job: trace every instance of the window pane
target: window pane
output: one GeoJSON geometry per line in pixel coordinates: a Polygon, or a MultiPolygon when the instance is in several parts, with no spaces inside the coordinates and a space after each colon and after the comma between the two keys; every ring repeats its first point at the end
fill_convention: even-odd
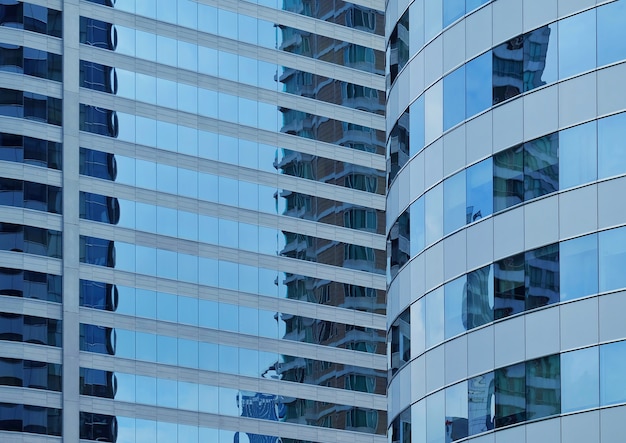
{"type": "Polygon", "coordinates": [[[494,288],[493,267],[490,265],[472,272],[467,275],[467,303],[466,326],[468,330],[493,321],[494,317],[494,288]]]}
{"type": "Polygon", "coordinates": [[[495,407],[495,386],[494,373],[493,372],[472,378],[468,382],[468,415],[469,435],[474,435],[494,428],[494,418],[493,411],[495,407]]]}
{"type": "Polygon", "coordinates": [[[525,307],[525,271],[524,254],[520,254],[501,260],[495,263],[494,268],[495,286],[494,290],[495,294],[494,319],[500,319],[524,311],[525,307]]]}
{"type": "Polygon", "coordinates": [[[501,427],[521,422],[526,419],[525,408],[526,401],[525,398],[525,363],[521,363],[504,368],[495,371],[496,403],[496,412],[495,423],[496,427],[501,427]]]}
{"type": "Polygon", "coordinates": [[[426,295],[425,299],[426,315],[426,348],[436,345],[444,340],[444,292],[442,287],[426,295]]]}
{"type": "MultiPolygon", "coordinates": [[[[616,115],[598,120],[598,178],[600,179],[626,173],[626,149],[624,149],[624,140],[626,140],[626,113],[616,115]]],[[[626,31],[626,26],[623,27],[626,31]]]]}
{"type": "Polygon", "coordinates": [[[596,66],[596,10],[594,9],[578,14],[560,21],[558,26],[559,68],[559,78],[562,79],[592,69],[596,66]]]}
{"type": "Polygon", "coordinates": [[[440,239],[443,235],[443,187],[441,183],[425,194],[425,243],[428,245],[440,239]]]}
{"type": "Polygon", "coordinates": [[[524,91],[532,90],[543,85],[555,82],[558,78],[557,73],[557,23],[551,25],[547,25],[525,34],[524,43],[524,66],[523,71],[524,87],[524,91]]]}
{"type": "Polygon", "coordinates": [[[596,122],[594,121],[565,130],[559,132],[559,189],[564,189],[593,181],[596,179],[597,152],[596,145],[596,122]]]}
{"type": "Polygon", "coordinates": [[[624,26],[623,18],[626,17],[626,1],[622,0],[606,5],[602,6],[597,9],[598,36],[598,67],[621,60],[626,59],[626,26],[624,26]]]}
{"type": "Polygon", "coordinates": [[[626,402],[626,381],[624,377],[626,373],[626,341],[623,341],[600,346],[600,405],[604,406],[613,404],[626,402]]]}
{"type": "Polygon", "coordinates": [[[484,217],[490,215],[493,211],[493,160],[490,158],[472,166],[466,170],[466,223],[471,223],[484,217]]]}
{"type": "Polygon", "coordinates": [[[597,293],[598,289],[598,239],[596,234],[593,234],[560,243],[560,300],[563,301],[574,299],[597,293]]]}
{"type": "Polygon", "coordinates": [[[465,117],[468,118],[490,107],[492,103],[492,86],[491,82],[492,70],[492,55],[490,51],[472,60],[466,64],[466,88],[465,92],[466,96],[466,113],[465,117]]]}
{"type": "Polygon", "coordinates": [[[524,201],[557,191],[559,183],[558,176],[558,153],[559,141],[558,132],[553,134],[524,143],[524,201]]]}
{"type": "Polygon", "coordinates": [[[493,88],[492,99],[492,104],[497,104],[507,100],[521,93],[523,89],[523,49],[524,37],[520,35],[496,47],[492,51],[492,61],[493,65],[492,72],[492,84],[493,88]]]}
{"type": "Polygon", "coordinates": [[[466,297],[465,293],[467,278],[464,276],[446,284],[444,288],[445,294],[445,339],[449,338],[459,334],[466,330],[466,324],[465,317],[467,310],[466,305],[466,297]]]}
{"type": "Polygon", "coordinates": [[[465,0],[443,0],[443,27],[445,27],[464,15],[465,11],[465,0]]]}
{"type": "Polygon", "coordinates": [[[599,291],[601,292],[613,290],[626,287],[626,274],[623,269],[626,269],[626,228],[619,228],[599,233],[599,291]]]}
{"type": "Polygon", "coordinates": [[[443,109],[444,113],[443,128],[444,131],[464,120],[465,116],[465,67],[463,66],[444,77],[443,81],[444,95],[444,105],[443,109]]]}
{"type": "Polygon", "coordinates": [[[493,186],[494,212],[502,210],[522,202],[523,198],[524,179],[523,178],[523,149],[521,145],[507,150],[494,155],[493,160],[493,186]]]}
{"type": "Polygon", "coordinates": [[[467,217],[466,212],[466,204],[465,200],[466,190],[466,175],[464,170],[443,181],[444,195],[444,234],[447,234],[465,225],[467,217]]]}
{"type": "Polygon", "coordinates": [[[561,390],[560,355],[556,354],[551,356],[540,358],[526,362],[526,419],[530,420],[558,414],[561,412],[561,390]]]}
{"type": "Polygon", "coordinates": [[[559,302],[559,243],[526,252],[525,256],[526,268],[526,310],[559,302]]]}
{"type": "Polygon", "coordinates": [[[447,441],[455,441],[464,438],[468,436],[468,386],[467,382],[462,382],[446,389],[445,391],[446,403],[445,402],[446,410],[445,417],[447,441]]]}
{"type": "Polygon", "coordinates": [[[562,395],[562,412],[565,413],[590,408],[597,407],[599,403],[599,354],[597,346],[591,348],[565,353],[561,355],[561,373],[562,395]]]}
{"type": "Polygon", "coordinates": [[[446,435],[445,434],[446,429],[445,422],[445,400],[444,391],[440,391],[426,398],[427,423],[426,426],[426,443],[444,443],[446,435]]]}
{"type": "Polygon", "coordinates": [[[424,124],[425,120],[424,99],[424,95],[421,95],[410,107],[410,127],[411,131],[409,141],[409,155],[412,156],[419,152],[424,147],[425,139],[425,132],[424,124]]]}

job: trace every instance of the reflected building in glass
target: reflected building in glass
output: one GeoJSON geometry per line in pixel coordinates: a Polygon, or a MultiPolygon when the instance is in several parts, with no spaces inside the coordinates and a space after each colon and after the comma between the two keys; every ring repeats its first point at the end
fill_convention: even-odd
{"type": "Polygon", "coordinates": [[[0,0],[0,163],[0,205],[0,441],[36,441],[321,443],[331,441],[386,442],[387,420],[385,201],[385,27],[382,1],[253,0],[104,1],[0,0]]]}
{"type": "Polygon", "coordinates": [[[388,436],[393,443],[438,443],[464,441],[479,443],[603,443],[623,440],[623,420],[626,415],[626,327],[619,313],[626,309],[626,213],[619,197],[626,189],[626,157],[622,148],[626,135],[626,92],[622,79],[626,72],[626,0],[565,2],[556,0],[390,0],[386,6],[387,38],[387,198],[388,436]]]}

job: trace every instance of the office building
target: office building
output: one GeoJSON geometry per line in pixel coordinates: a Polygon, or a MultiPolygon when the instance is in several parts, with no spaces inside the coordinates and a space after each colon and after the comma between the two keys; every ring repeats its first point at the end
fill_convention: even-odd
{"type": "Polygon", "coordinates": [[[0,442],[156,442],[285,443],[347,441],[379,443],[386,442],[385,191],[385,50],[383,0],[267,0],[0,0],[0,442]]]}
{"type": "Polygon", "coordinates": [[[389,401],[390,442],[439,443],[463,440],[478,443],[579,443],[623,441],[626,396],[626,325],[622,314],[626,308],[626,213],[622,199],[626,188],[626,86],[626,1],[566,0],[414,0],[390,0],[386,10],[388,27],[388,181],[388,313],[390,360],[389,401]]]}

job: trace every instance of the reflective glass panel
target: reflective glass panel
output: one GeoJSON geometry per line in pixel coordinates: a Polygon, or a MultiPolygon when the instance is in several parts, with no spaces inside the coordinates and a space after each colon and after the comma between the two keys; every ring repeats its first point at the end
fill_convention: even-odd
{"type": "Polygon", "coordinates": [[[466,198],[466,172],[464,170],[443,181],[444,201],[444,235],[449,233],[465,225],[467,220],[466,198]]]}
{"type": "Polygon", "coordinates": [[[547,25],[527,33],[524,36],[524,62],[523,71],[524,91],[532,90],[543,85],[555,82],[558,78],[557,73],[558,64],[557,63],[558,56],[557,41],[557,23],[551,25],[547,25]]]}
{"type": "Polygon", "coordinates": [[[490,107],[492,103],[491,94],[492,56],[490,50],[488,52],[468,62],[465,67],[465,72],[466,78],[465,82],[466,106],[465,117],[468,118],[490,107]]]}
{"type": "Polygon", "coordinates": [[[466,323],[465,325],[468,330],[488,323],[494,321],[494,286],[493,267],[490,265],[471,272],[467,276],[467,304],[466,323]]]}
{"type": "Polygon", "coordinates": [[[494,313],[494,319],[499,319],[525,311],[525,271],[524,254],[519,254],[514,256],[503,259],[494,264],[494,296],[495,300],[494,313]]]}
{"type": "Polygon", "coordinates": [[[467,309],[466,303],[467,303],[466,291],[467,285],[467,278],[464,276],[448,283],[444,286],[445,298],[445,322],[444,326],[445,330],[445,338],[447,339],[463,332],[466,330],[467,323],[466,319],[467,309]]]}
{"type": "Polygon", "coordinates": [[[466,171],[466,204],[465,215],[467,224],[471,223],[491,214],[493,210],[493,160],[490,158],[470,167],[466,171]]]}
{"type": "Polygon", "coordinates": [[[495,398],[496,398],[494,373],[492,372],[472,378],[468,381],[468,431],[469,435],[474,435],[494,428],[494,424],[495,398]]]}
{"type": "Polygon", "coordinates": [[[618,228],[598,233],[599,247],[599,291],[602,292],[618,289],[626,287],[626,273],[622,271],[626,268],[626,228],[618,228]]]}
{"type": "Polygon", "coordinates": [[[524,200],[526,201],[547,194],[558,191],[559,181],[559,161],[558,157],[559,147],[559,137],[557,132],[553,134],[524,143],[524,200]]]}
{"type": "Polygon", "coordinates": [[[468,382],[462,382],[450,387],[446,388],[445,393],[445,406],[446,410],[445,414],[446,432],[446,441],[455,441],[464,438],[468,436],[468,382]]]}
{"type": "Polygon", "coordinates": [[[626,371],[626,341],[622,341],[600,346],[600,405],[604,406],[613,404],[626,402],[626,382],[624,378],[626,371]]]}
{"type": "Polygon", "coordinates": [[[501,427],[525,421],[526,417],[526,393],[525,366],[524,362],[494,371],[495,372],[495,427],[501,427]]]}
{"type": "MultiPolygon", "coordinates": [[[[559,78],[562,79],[595,68],[596,64],[596,9],[592,9],[562,20],[558,22],[559,72],[559,78]]],[[[579,91],[580,95],[586,93],[586,91],[579,91]]]]}
{"type": "Polygon", "coordinates": [[[425,245],[425,210],[424,206],[425,198],[421,197],[410,206],[410,236],[411,234],[410,253],[411,257],[415,256],[421,251],[422,251],[425,245]]]}
{"type": "Polygon", "coordinates": [[[523,90],[523,56],[524,36],[520,35],[508,41],[497,46],[491,51],[492,55],[492,104],[495,105],[520,94],[523,90]]]}
{"type": "Polygon", "coordinates": [[[411,131],[409,141],[409,156],[411,157],[419,152],[424,147],[425,139],[425,130],[424,126],[425,122],[424,97],[423,93],[416,101],[411,104],[410,108],[410,127],[411,131]]]}
{"type": "MultiPolygon", "coordinates": [[[[624,148],[624,140],[626,140],[626,112],[598,120],[598,178],[601,179],[626,173],[626,151],[624,148]]],[[[626,11],[626,0],[622,2],[626,11]]],[[[626,26],[622,28],[626,29],[626,26]]]]}
{"type": "Polygon", "coordinates": [[[549,356],[532,360],[526,362],[526,420],[530,420],[555,415],[560,414],[561,410],[561,373],[560,354],[549,356]]]}
{"type": "Polygon", "coordinates": [[[570,187],[590,182],[595,180],[597,175],[596,167],[597,163],[597,150],[596,121],[588,123],[564,130],[559,132],[559,189],[566,189],[570,187]]]}
{"type": "Polygon", "coordinates": [[[429,348],[443,341],[444,339],[444,288],[441,287],[425,296],[426,324],[426,348],[429,348]]]}
{"type": "Polygon", "coordinates": [[[443,129],[444,131],[452,127],[465,119],[465,66],[462,66],[444,77],[443,82],[443,129]]]}
{"type": "Polygon", "coordinates": [[[445,392],[442,390],[426,398],[426,443],[445,443],[446,432],[445,417],[445,392]]]}
{"type": "Polygon", "coordinates": [[[599,353],[598,346],[571,352],[561,354],[561,366],[562,412],[564,413],[596,407],[599,405],[599,353]]]}
{"type": "Polygon", "coordinates": [[[560,300],[562,301],[574,299],[597,293],[598,291],[598,239],[597,234],[592,234],[560,243],[560,300]]]}
{"type": "Polygon", "coordinates": [[[440,239],[443,235],[443,185],[441,183],[425,194],[425,243],[428,245],[440,239]]]}
{"type": "Polygon", "coordinates": [[[529,251],[525,253],[526,279],[526,310],[559,302],[559,285],[560,281],[559,272],[559,243],[529,251]]]}
{"type": "Polygon", "coordinates": [[[622,20],[626,15],[626,1],[620,0],[597,8],[597,24],[598,52],[597,56],[598,66],[601,66],[622,60],[626,58],[626,28],[622,20]]]}
{"type": "Polygon", "coordinates": [[[524,194],[523,153],[523,148],[521,145],[498,153],[493,156],[493,187],[494,211],[496,212],[522,202],[524,194]]]}

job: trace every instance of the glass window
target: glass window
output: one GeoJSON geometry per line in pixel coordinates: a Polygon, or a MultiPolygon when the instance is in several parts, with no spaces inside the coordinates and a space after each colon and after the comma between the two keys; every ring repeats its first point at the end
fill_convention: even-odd
{"type": "Polygon", "coordinates": [[[626,1],[620,0],[597,8],[597,32],[598,44],[597,65],[601,66],[625,59],[626,57],[626,27],[624,26],[623,19],[626,15],[626,1]]]}
{"type": "Polygon", "coordinates": [[[493,160],[490,158],[470,167],[466,171],[466,204],[465,215],[467,224],[471,223],[484,217],[490,215],[493,211],[493,160]]]}
{"type": "Polygon", "coordinates": [[[429,348],[440,343],[444,340],[444,290],[442,286],[436,290],[430,293],[425,296],[426,326],[426,348],[429,348]]]}
{"type": "Polygon", "coordinates": [[[466,207],[466,174],[464,170],[443,181],[444,199],[444,235],[449,233],[465,225],[467,220],[466,207]]]}
{"type": "Polygon", "coordinates": [[[598,347],[593,347],[572,352],[565,353],[561,355],[561,382],[562,390],[561,405],[563,413],[581,410],[599,406],[599,354],[598,347]]]}
{"type": "Polygon", "coordinates": [[[467,297],[466,327],[468,330],[494,321],[494,286],[493,267],[490,265],[474,271],[467,274],[467,287],[466,291],[467,297]]]}
{"type": "Polygon", "coordinates": [[[595,68],[596,64],[596,10],[592,9],[562,20],[558,24],[559,70],[559,78],[562,79],[595,68]]]}
{"type": "Polygon", "coordinates": [[[494,429],[495,393],[495,385],[494,372],[481,375],[468,380],[468,427],[469,435],[474,435],[486,431],[494,429]]]}
{"type": "Polygon", "coordinates": [[[424,124],[425,120],[424,99],[424,94],[422,94],[416,101],[411,104],[410,108],[410,128],[411,130],[409,140],[409,158],[421,151],[425,143],[425,131],[424,124]]]}
{"type": "Polygon", "coordinates": [[[424,296],[412,305],[410,309],[411,315],[411,333],[410,337],[412,337],[412,357],[415,357],[423,353],[425,349],[426,337],[426,327],[425,297],[424,296]]]}
{"type": "Polygon", "coordinates": [[[443,186],[441,183],[425,194],[425,241],[426,245],[432,244],[443,237],[443,186]]]}
{"type": "Polygon", "coordinates": [[[533,31],[529,32],[524,35],[524,53],[523,76],[523,83],[524,91],[532,90],[543,85],[555,82],[558,78],[557,73],[557,52],[557,23],[551,25],[547,25],[533,31]]]}
{"type": "Polygon", "coordinates": [[[389,437],[391,443],[411,443],[411,408],[407,408],[394,420],[390,428],[390,433],[389,437]]]}
{"type": "Polygon", "coordinates": [[[598,291],[598,241],[597,234],[592,234],[560,243],[560,300],[564,301],[578,298],[597,293],[598,291]]]}
{"type": "Polygon", "coordinates": [[[559,189],[563,189],[590,182],[595,180],[597,174],[596,121],[588,123],[564,130],[559,132],[559,189]]]}
{"type": "Polygon", "coordinates": [[[493,106],[520,94],[523,89],[523,56],[524,36],[520,35],[496,47],[491,51],[492,55],[492,89],[493,87],[492,102],[493,106]]]}
{"type": "Polygon", "coordinates": [[[401,367],[411,359],[411,322],[410,309],[406,308],[394,322],[391,327],[390,334],[390,375],[392,375],[401,367]]]}
{"type": "Polygon", "coordinates": [[[613,290],[626,287],[626,274],[624,270],[626,267],[626,228],[619,228],[598,233],[599,243],[599,291],[601,292],[613,290]]]}
{"type": "Polygon", "coordinates": [[[445,296],[445,322],[444,327],[446,340],[465,331],[467,324],[466,319],[467,309],[466,304],[467,300],[466,295],[466,288],[467,278],[464,276],[446,284],[444,288],[445,296]]]}
{"type": "Polygon", "coordinates": [[[526,419],[525,409],[526,401],[525,399],[526,395],[525,366],[524,362],[511,366],[499,369],[495,371],[495,427],[501,427],[522,422],[526,419]]]}
{"type": "Polygon", "coordinates": [[[526,308],[527,310],[559,302],[559,243],[529,251],[525,253],[526,308]]]}
{"type": "Polygon", "coordinates": [[[418,52],[423,47],[424,43],[424,0],[415,0],[411,5],[409,11],[409,17],[411,25],[411,31],[409,34],[410,41],[409,45],[410,51],[410,56],[418,52]]]}
{"type": "Polygon", "coordinates": [[[413,257],[423,250],[425,246],[425,218],[424,197],[421,197],[412,204],[409,209],[410,213],[409,222],[410,220],[410,226],[409,230],[411,242],[410,245],[410,256],[413,257]]]}
{"type": "MultiPolygon", "coordinates": [[[[626,112],[598,120],[598,178],[600,179],[622,174],[626,173],[626,149],[624,149],[624,140],[626,140],[626,112]]],[[[626,5],[625,0],[622,4],[626,5]]],[[[626,25],[622,28],[626,29],[626,25]]]]}
{"type": "Polygon", "coordinates": [[[447,441],[455,441],[464,438],[468,436],[468,382],[462,382],[450,387],[445,390],[445,422],[447,441]]]}
{"type": "Polygon", "coordinates": [[[499,319],[525,311],[525,272],[524,253],[500,260],[494,264],[494,319],[499,319]]]}
{"type": "Polygon", "coordinates": [[[521,145],[498,153],[493,156],[493,187],[494,211],[496,212],[520,203],[523,201],[524,192],[523,161],[523,149],[521,145]]]}
{"type": "Polygon", "coordinates": [[[559,169],[558,156],[559,140],[558,133],[555,133],[524,143],[524,200],[527,201],[534,198],[557,191],[559,183],[558,177],[559,169]]]}
{"type": "Polygon", "coordinates": [[[626,402],[626,380],[623,378],[626,373],[626,341],[623,341],[600,346],[600,405],[604,406],[613,404],[626,402]]]}
{"type": "Polygon", "coordinates": [[[540,358],[526,362],[526,420],[530,420],[555,415],[561,413],[561,383],[560,354],[540,358]]]}
{"type": "Polygon", "coordinates": [[[445,395],[444,391],[440,391],[426,398],[426,443],[444,443],[446,435],[445,414],[445,395]]]}
{"type": "Polygon", "coordinates": [[[455,21],[459,18],[463,16],[465,12],[465,0],[443,0],[443,26],[444,28],[455,21]]]}
{"type": "Polygon", "coordinates": [[[462,66],[444,77],[443,82],[443,129],[444,131],[452,127],[465,119],[465,66],[462,66]]]}
{"type": "Polygon", "coordinates": [[[465,67],[465,71],[466,79],[465,84],[466,104],[465,117],[468,118],[489,108],[492,103],[491,91],[492,57],[490,50],[488,52],[468,62],[465,67]]]}
{"type": "Polygon", "coordinates": [[[442,30],[443,14],[442,0],[425,0],[424,16],[425,30],[425,41],[429,41],[442,30]]]}

